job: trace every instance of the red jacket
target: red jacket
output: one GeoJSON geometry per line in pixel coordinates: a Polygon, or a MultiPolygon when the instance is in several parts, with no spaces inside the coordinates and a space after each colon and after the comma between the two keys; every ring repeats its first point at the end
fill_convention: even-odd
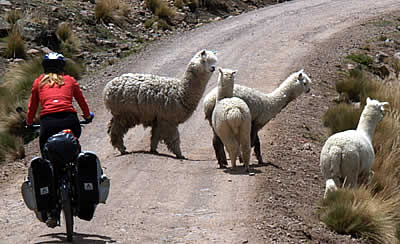
{"type": "Polygon", "coordinates": [[[47,84],[41,87],[40,88],[40,83],[44,75],[42,75],[36,79],[33,85],[31,95],[27,116],[27,124],[32,124],[40,101],[42,108],[40,115],[40,117],[47,114],[61,112],[76,112],[73,106],[72,101],[74,97],[79,105],[83,113],[83,117],[88,119],[91,115],[87,102],[76,80],[72,77],[68,75],[64,75],[64,80],[65,84],[60,87],[56,84],[52,87],[47,84]]]}

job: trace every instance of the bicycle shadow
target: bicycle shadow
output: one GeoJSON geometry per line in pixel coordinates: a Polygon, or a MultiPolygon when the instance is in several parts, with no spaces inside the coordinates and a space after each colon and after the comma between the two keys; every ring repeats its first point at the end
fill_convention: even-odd
{"type": "MultiPolygon", "coordinates": [[[[101,235],[80,233],[74,232],[73,238],[73,242],[71,243],[84,244],[101,244],[112,243],[116,243],[117,241],[112,239],[111,237],[101,235]]],[[[42,235],[39,237],[48,237],[53,238],[58,240],[51,240],[39,242],[34,243],[36,244],[57,243],[67,243],[67,237],[66,233],[53,233],[49,234],[42,235]]]]}

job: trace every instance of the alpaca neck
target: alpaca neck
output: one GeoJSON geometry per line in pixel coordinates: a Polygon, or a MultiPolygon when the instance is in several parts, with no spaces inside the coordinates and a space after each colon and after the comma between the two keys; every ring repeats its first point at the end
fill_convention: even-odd
{"type": "Polygon", "coordinates": [[[225,98],[229,98],[233,96],[233,82],[231,82],[228,84],[221,84],[223,83],[219,81],[218,83],[218,87],[216,100],[217,102],[225,98]]]}
{"type": "MultiPolygon", "coordinates": [[[[283,109],[293,100],[297,97],[297,96],[293,90],[294,86],[291,86],[291,82],[288,81],[290,80],[286,80],[277,88],[272,92],[266,95],[269,101],[273,100],[272,104],[275,104],[271,108],[267,108],[269,109],[269,113],[276,115],[278,113],[283,109]]],[[[270,104],[271,102],[267,103],[270,104]]]]}
{"type": "Polygon", "coordinates": [[[378,122],[376,119],[371,118],[371,116],[368,116],[364,114],[366,113],[362,113],[359,123],[356,130],[362,133],[372,142],[373,135],[378,122]]]}
{"type": "Polygon", "coordinates": [[[182,102],[188,112],[193,112],[196,108],[205,90],[205,88],[208,82],[211,77],[212,73],[206,72],[193,72],[189,70],[187,70],[184,75],[184,77],[182,81],[184,86],[182,102]]]}

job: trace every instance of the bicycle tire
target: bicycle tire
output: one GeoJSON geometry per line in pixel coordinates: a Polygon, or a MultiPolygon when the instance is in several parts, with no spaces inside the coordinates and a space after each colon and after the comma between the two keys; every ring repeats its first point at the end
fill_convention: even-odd
{"type": "Polygon", "coordinates": [[[72,209],[70,195],[69,197],[68,187],[64,187],[66,186],[62,187],[63,192],[62,193],[62,207],[63,211],[64,219],[66,226],[67,241],[72,242],[73,238],[73,225],[74,225],[72,209]]]}

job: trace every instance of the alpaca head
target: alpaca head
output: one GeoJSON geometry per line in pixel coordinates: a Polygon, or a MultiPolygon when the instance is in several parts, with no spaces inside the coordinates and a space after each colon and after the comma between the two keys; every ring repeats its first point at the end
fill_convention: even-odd
{"type": "Polygon", "coordinates": [[[336,185],[334,180],[332,179],[328,179],[326,182],[326,184],[324,198],[326,198],[329,192],[337,191],[338,189],[338,187],[336,185]]]}
{"type": "Polygon", "coordinates": [[[233,95],[234,77],[237,72],[236,70],[227,69],[223,68],[219,68],[218,71],[219,71],[218,84],[218,89],[217,100],[220,100],[224,98],[232,97],[233,95]]]}
{"type": "Polygon", "coordinates": [[[371,99],[368,96],[366,100],[366,105],[362,113],[362,117],[369,117],[370,119],[374,119],[377,121],[381,121],[383,118],[385,110],[384,107],[385,105],[389,105],[389,103],[387,102],[381,102],[377,100],[371,99]]]}
{"type": "Polygon", "coordinates": [[[192,72],[194,74],[208,74],[211,78],[211,74],[215,71],[216,67],[217,58],[214,51],[204,50],[202,50],[197,53],[194,56],[191,60],[188,67],[188,71],[192,72]]]}
{"type": "Polygon", "coordinates": [[[312,82],[308,75],[305,73],[303,69],[300,69],[302,70],[292,73],[280,86],[279,93],[283,93],[288,99],[288,103],[289,102],[295,99],[303,93],[305,92],[306,93],[310,92],[312,82]]]}
{"type": "Polygon", "coordinates": [[[311,86],[312,82],[310,78],[304,71],[304,69],[301,69],[301,70],[295,73],[295,77],[297,81],[295,82],[301,85],[303,89],[303,92],[307,93],[310,92],[311,88],[311,86]]]}

